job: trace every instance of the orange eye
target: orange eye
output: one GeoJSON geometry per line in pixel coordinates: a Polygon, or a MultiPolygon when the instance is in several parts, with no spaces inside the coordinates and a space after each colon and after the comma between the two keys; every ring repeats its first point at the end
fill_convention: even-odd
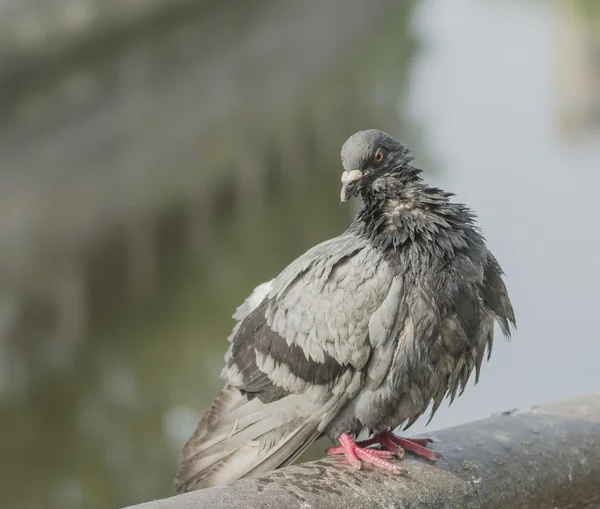
{"type": "Polygon", "coordinates": [[[375,161],[377,164],[381,163],[384,159],[385,158],[385,154],[384,150],[380,149],[379,149],[376,154],[375,157],[375,161]]]}

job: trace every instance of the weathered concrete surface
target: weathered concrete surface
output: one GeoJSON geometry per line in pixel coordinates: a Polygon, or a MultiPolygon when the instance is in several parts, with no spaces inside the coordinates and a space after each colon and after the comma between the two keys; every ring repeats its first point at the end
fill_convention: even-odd
{"type": "Polygon", "coordinates": [[[600,397],[599,393],[563,403],[540,408],[508,412],[479,421],[430,434],[436,440],[432,447],[443,455],[443,459],[434,464],[408,457],[404,462],[409,471],[409,475],[396,477],[384,472],[352,470],[336,457],[290,467],[252,479],[241,480],[230,486],[203,490],[129,507],[137,509],[217,509],[284,508],[288,509],[387,508],[512,508],[600,508],[600,397]]]}

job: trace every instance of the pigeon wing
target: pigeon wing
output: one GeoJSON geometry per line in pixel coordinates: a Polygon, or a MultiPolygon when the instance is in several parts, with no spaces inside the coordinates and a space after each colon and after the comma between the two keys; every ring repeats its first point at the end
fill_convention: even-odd
{"type": "Polygon", "coordinates": [[[380,335],[389,335],[388,329],[395,325],[396,310],[388,296],[394,280],[389,265],[380,253],[357,235],[346,234],[314,247],[292,263],[275,279],[267,283],[238,309],[239,321],[232,334],[224,375],[227,385],[205,416],[183,450],[181,469],[176,481],[178,492],[231,482],[240,477],[271,470],[290,463],[318,437],[344,406],[363,387],[365,370],[373,349],[369,335],[370,329],[380,335]],[[373,329],[372,316],[379,317],[377,326],[373,329]]]}

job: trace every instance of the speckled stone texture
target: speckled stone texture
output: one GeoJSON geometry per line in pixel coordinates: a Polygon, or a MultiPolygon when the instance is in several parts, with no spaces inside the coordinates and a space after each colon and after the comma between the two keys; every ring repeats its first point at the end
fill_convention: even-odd
{"type": "Polygon", "coordinates": [[[435,465],[409,456],[402,463],[410,472],[405,476],[394,476],[382,471],[352,470],[341,458],[330,458],[290,467],[253,479],[244,479],[229,486],[207,489],[129,507],[137,509],[235,509],[274,508],[297,509],[346,509],[494,508],[600,508],[600,393],[549,406],[505,413],[480,421],[432,433],[435,442],[431,447],[444,456],[435,465]]]}

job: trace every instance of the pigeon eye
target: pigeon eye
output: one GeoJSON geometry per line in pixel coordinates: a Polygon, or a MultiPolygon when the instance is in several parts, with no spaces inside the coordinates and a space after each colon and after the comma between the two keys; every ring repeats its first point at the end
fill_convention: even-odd
{"type": "Polygon", "coordinates": [[[375,158],[375,162],[378,164],[382,162],[384,160],[385,156],[385,152],[383,149],[379,149],[376,153],[375,158]]]}

